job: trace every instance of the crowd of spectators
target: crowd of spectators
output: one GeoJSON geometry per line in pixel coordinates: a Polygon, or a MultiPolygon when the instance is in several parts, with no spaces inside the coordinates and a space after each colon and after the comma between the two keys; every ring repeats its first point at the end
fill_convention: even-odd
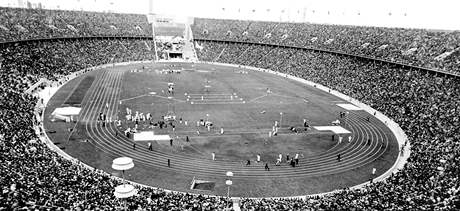
{"type": "MultiPolygon", "coordinates": [[[[138,60],[151,60],[154,56],[153,50],[147,47],[146,41],[129,39],[82,39],[80,40],[62,40],[25,42],[4,46],[0,51],[0,77],[1,81],[0,92],[0,154],[1,160],[0,164],[2,172],[0,176],[0,210],[36,209],[41,210],[118,210],[125,206],[123,202],[113,196],[114,188],[122,182],[113,178],[108,174],[98,170],[89,169],[80,164],[65,159],[49,148],[39,138],[42,131],[33,126],[41,124],[35,115],[38,98],[23,91],[42,78],[53,81],[71,73],[87,67],[111,63],[138,60]]],[[[232,204],[226,198],[210,197],[177,193],[171,193],[158,189],[136,186],[139,191],[136,196],[129,198],[126,202],[126,206],[131,210],[229,210],[232,204]]]]}
{"type": "Polygon", "coordinates": [[[174,23],[169,22],[165,23],[159,22],[157,21],[154,25],[155,29],[154,27],[155,35],[157,36],[161,36],[180,37],[184,37],[185,30],[185,26],[184,24],[174,23]]]}
{"type": "Polygon", "coordinates": [[[265,43],[312,48],[335,51],[351,54],[372,57],[422,67],[460,73],[460,31],[439,31],[419,29],[390,28],[335,25],[303,23],[290,23],[210,19],[195,19],[192,29],[195,39],[210,39],[265,43]]]}
{"type": "Polygon", "coordinates": [[[459,179],[460,171],[458,167],[460,160],[460,78],[452,76],[398,68],[385,63],[371,62],[354,57],[349,57],[314,51],[246,44],[239,44],[203,41],[198,43],[197,53],[200,60],[255,66],[293,75],[330,87],[363,102],[380,111],[397,122],[406,133],[411,144],[411,155],[403,170],[391,175],[387,180],[374,183],[364,189],[352,190],[344,190],[331,195],[310,198],[306,200],[296,199],[265,199],[259,200],[245,199],[241,202],[243,210],[379,210],[434,210],[438,209],[453,210],[460,210],[460,184],[459,179]]]}
{"type": "MultiPolygon", "coordinates": [[[[239,44],[212,42],[200,42],[196,52],[201,60],[256,66],[294,75],[324,85],[360,100],[385,114],[399,124],[409,137],[412,153],[404,169],[390,176],[387,180],[371,184],[363,189],[342,191],[326,196],[303,199],[242,199],[241,204],[243,210],[303,210],[307,209],[346,210],[388,209],[393,210],[438,209],[455,210],[460,209],[459,189],[460,159],[460,79],[453,76],[397,68],[386,64],[369,62],[361,59],[305,50],[249,44],[239,44]]],[[[0,152],[2,172],[0,176],[0,210],[31,209],[114,210],[125,204],[113,196],[114,187],[122,183],[104,172],[87,168],[63,158],[40,141],[35,126],[41,124],[35,117],[37,98],[23,91],[42,78],[54,80],[87,67],[116,62],[154,59],[151,41],[127,39],[80,39],[69,40],[32,41],[3,45],[0,51],[0,152]]],[[[321,25],[312,24],[232,21],[198,19],[194,27],[195,37],[271,43],[320,48],[375,57],[422,66],[458,71],[459,63],[458,43],[460,39],[458,32],[438,32],[423,30],[321,25]],[[446,52],[453,52],[444,59],[433,59],[446,52]]],[[[0,8],[0,41],[7,41],[51,37],[117,35],[148,35],[152,32],[144,16],[73,11],[39,10],[0,8]]],[[[158,189],[137,186],[138,194],[125,202],[130,210],[228,210],[232,202],[224,198],[168,192],[158,189]]]]}
{"type": "Polygon", "coordinates": [[[85,39],[76,41],[74,40],[59,40],[35,42],[26,42],[7,45],[0,49],[0,58],[2,80],[2,86],[6,86],[15,90],[25,90],[41,78],[45,78],[54,80],[60,77],[67,75],[71,72],[96,65],[124,61],[128,60],[133,61],[147,59],[152,60],[155,52],[146,46],[152,41],[114,39],[116,40],[85,39]]]}
{"type": "Polygon", "coordinates": [[[148,24],[146,15],[132,14],[104,13],[95,12],[77,11],[51,10],[39,9],[10,8],[0,7],[0,42],[42,38],[71,37],[94,36],[152,36],[152,27],[148,24]]]}

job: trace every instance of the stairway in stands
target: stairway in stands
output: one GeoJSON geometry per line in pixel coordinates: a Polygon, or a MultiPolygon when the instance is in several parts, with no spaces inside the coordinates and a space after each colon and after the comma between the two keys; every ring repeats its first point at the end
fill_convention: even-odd
{"type": "Polygon", "coordinates": [[[198,59],[193,42],[193,34],[191,29],[190,24],[186,24],[185,29],[184,36],[185,40],[185,44],[183,52],[184,52],[183,55],[184,58],[188,58],[188,60],[193,61],[198,61],[198,59]]]}

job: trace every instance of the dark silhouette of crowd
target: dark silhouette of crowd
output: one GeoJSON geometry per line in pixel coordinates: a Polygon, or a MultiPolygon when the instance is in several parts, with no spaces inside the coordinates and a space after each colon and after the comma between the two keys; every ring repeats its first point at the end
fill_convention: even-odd
{"type": "Polygon", "coordinates": [[[367,56],[410,65],[455,72],[460,72],[460,31],[448,31],[416,29],[373,27],[335,25],[304,23],[289,23],[231,20],[203,19],[195,19],[192,29],[195,39],[210,39],[266,43],[314,48],[342,52],[355,55],[367,56]]]}
{"type": "Polygon", "coordinates": [[[411,144],[412,153],[403,170],[392,175],[385,181],[375,183],[361,190],[345,190],[328,196],[308,198],[307,200],[295,199],[265,199],[259,200],[245,199],[241,202],[243,210],[346,210],[423,210],[444,209],[451,210],[460,209],[459,184],[460,144],[460,78],[454,76],[403,69],[379,62],[371,62],[355,57],[340,56],[322,52],[247,44],[235,44],[203,41],[196,43],[201,47],[196,49],[200,60],[255,66],[293,75],[330,87],[363,102],[380,111],[397,122],[406,133],[411,144]]]}
{"type": "Polygon", "coordinates": [[[148,36],[152,34],[152,27],[148,24],[146,15],[132,14],[104,13],[96,12],[74,11],[36,9],[10,8],[0,7],[0,41],[9,41],[46,38],[67,37],[98,36],[148,36]]]}

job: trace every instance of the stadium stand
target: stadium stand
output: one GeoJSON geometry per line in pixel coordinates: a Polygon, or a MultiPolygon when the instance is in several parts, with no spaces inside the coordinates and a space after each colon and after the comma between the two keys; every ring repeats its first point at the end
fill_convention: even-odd
{"type": "Polygon", "coordinates": [[[351,54],[369,56],[390,61],[403,63],[415,66],[419,66],[447,71],[458,72],[460,67],[460,31],[436,31],[420,29],[387,28],[379,27],[366,27],[300,23],[261,22],[234,20],[196,19],[192,27],[195,39],[209,39],[265,43],[322,49],[341,52],[351,54]]]}
{"type": "Polygon", "coordinates": [[[154,24],[155,30],[155,35],[158,36],[166,36],[179,37],[183,37],[185,28],[184,24],[170,23],[164,23],[158,22],[154,24]]]}
{"type": "Polygon", "coordinates": [[[32,39],[84,36],[148,36],[152,34],[152,30],[145,15],[131,14],[103,13],[94,12],[74,11],[50,10],[36,9],[8,8],[0,7],[0,41],[10,41],[32,39]]]}
{"type": "Polygon", "coordinates": [[[54,80],[67,75],[71,72],[101,64],[123,61],[131,61],[145,59],[153,59],[152,54],[145,46],[144,42],[140,40],[123,40],[119,39],[115,40],[84,39],[79,41],[71,40],[51,40],[47,41],[18,43],[6,46],[0,50],[0,54],[2,59],[2,75],[6,75],[15,76],[15,78],[5,78],[5,80],[14,80],[14,82],[20,79],[21,83],[5,83],[6,86],[19,86],[23,90],[37,81],[41,77],[54,80]]]}

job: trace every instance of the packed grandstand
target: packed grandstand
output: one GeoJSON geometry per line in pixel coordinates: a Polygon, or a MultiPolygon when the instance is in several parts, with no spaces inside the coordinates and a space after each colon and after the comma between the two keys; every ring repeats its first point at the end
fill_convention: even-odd
{"type": "MultiPolygon", "coordinates": [[[[460,209],[459,183],[460,145],[460,51],[460,33],[422,30],[311,24],[205,19],[196,19],[192,27],[198,60],[252,66],[286,73],[324,85],[364,102],[397,122],[406,133],[411,144],[411,155],[403,170],[393,174],[384,181],[377,182],[360,189],[350,190],[346,189],[329,195],[309,197],[305,199],[241,199],[238,204],[242,210],[430,210],[438,209],[451,210],[460,209]]],[[[0,76],[1,80],[0,119],[1,187],[0,210],[28,209],[117,210],[123,204],[113,196],[113,190],[121,181],[97,169],[90,169],[62,157],[39,140],[38,135],[45,131],[38,131],[36,126],[41,124],[35,115],[38,98],[25,92],[42,78],[55,81],[84,68],[111,63],[155,59],[152,40],[152,30],[144,15],[118,14],[71,11],[0,8],[0,76]]],[[[233,200],[218,196],[208,196],[170,192],[155,188],[135,186],[140,190],[137,195],[126,201],[129,210],[230,210],[233,206],[233,200]]]]}

